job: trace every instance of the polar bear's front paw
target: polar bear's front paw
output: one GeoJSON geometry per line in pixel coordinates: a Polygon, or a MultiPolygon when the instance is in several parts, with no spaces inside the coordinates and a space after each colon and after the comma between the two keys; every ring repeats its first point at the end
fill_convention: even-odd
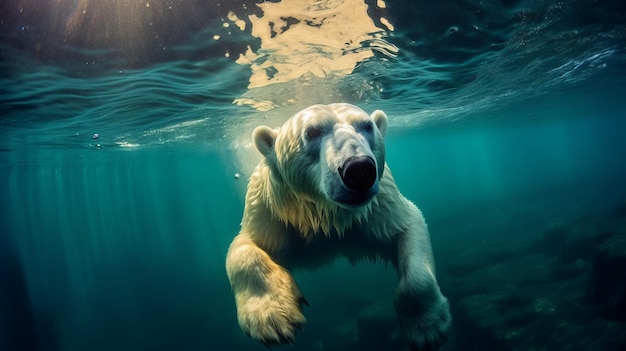
{"type": "Polygon", "coordinates": [[[246,296],[235,296],[238,300],[238,320],[243,331],[251,338],[268,346],[279,344],[294,343],[296,333],[306,325],[306,319],[302,312],[302,304],[308,305],[295,283],[289,274],[281,271],[278,278],[270,276],[268,282],[268,291],[260,294],[241,294],[246,296]]]}
{"type": "Polygon", "coordinates": [[[449,311],[449,305],[448,300],[442,295],[438,302],[432,306],[428,306],[425,308],[420,308],[418,313],[410,308],[397,311],[404,337],[406,338],[412,351],[422,351],[426,350],[431,351],[437,350],[444,344],[447,339],[449,331],[452,325],[452,318],[449,311]]]}

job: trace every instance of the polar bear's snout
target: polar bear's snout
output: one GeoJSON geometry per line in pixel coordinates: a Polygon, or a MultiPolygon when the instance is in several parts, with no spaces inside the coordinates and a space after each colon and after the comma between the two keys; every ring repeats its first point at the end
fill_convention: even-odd
{"type": "Polygon", "coordinates": [[[371,156],[352,156],[346,160],[346,161],[338,170],[343,183],[347,188],[353,191],[361,192],[369,190],[375,183],[377,178],[377,168],[375,162],[371,156]]]}

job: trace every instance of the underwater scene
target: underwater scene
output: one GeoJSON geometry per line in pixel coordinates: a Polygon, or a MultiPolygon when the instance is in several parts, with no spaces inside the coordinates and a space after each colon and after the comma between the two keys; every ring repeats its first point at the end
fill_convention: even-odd
{"type": "MultiPolygon", "coordinates": [[[[314,104],[351,103],[369,113],[381,109],[388,117],[384,156],[401,193],[420,208],[428,225],[439,287],[448,300],[453,324],[440,351],[626,350],[626,2],[619,0],[450,0],[0,0],[0,350],[76,351],[81,350],[267,350],[241,330],[225,262],[230,243],[241,228],[247,183],[262,156],[251,139],[255,126],[278,127],[297,112],[314,104]]],[[[309,351],[372,350],[409,350],[397,318],[393,298],[399,279],[393,264],[377,259],[354,263],[340,257],[317,268],[291,271],[308,305],[303,307],[306,324],[293,341],[271,349],[309,351]]]]}

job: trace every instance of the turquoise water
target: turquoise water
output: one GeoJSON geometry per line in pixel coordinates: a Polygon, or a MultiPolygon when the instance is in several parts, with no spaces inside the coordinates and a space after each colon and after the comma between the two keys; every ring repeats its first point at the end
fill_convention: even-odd
{"type": "MultiPolygon", "coordinates": [[[[258,157],[249,144],[250,131],[258,124],[278,125],[296,111],[314,103],[351,102],[368,111],[381,108],[390,116],[386,158],[403,193],[421,208],[429,222],[440,283],[451,302],[456,328],[444,350],[623,350],[626,344],[626,321],[604,315],[602,307],[586,300],[591,268],[570,279],[522,283],[515,278],[535,271],[540,277],[562,267],[559,261],[532,250],[555,223],[592,223],[623,236],[625,225],[602,221],[615,205],[626,201],[626,11],[622,2],[416,2],[346,1],[220,2],[0,2],[0,350],[261,350],[240,331],[224,267],[225,253],[240,224],[246,179],[258,157]],[[471,301],[488,301],[495,294],[506,297],[506,308],[496,314],[487,302],[475,308],[471,301]],[[557,306],[544,315],[537,301],[557,306]]],[[[390,301],[397,278],[391,267],[375,263],[352,267],[342,260],[314,272],[296,272],[296,278],[311,307],[305,309],[308,323],[292,350],[398,349],[392,324],[382,312],[381,327],[369,332],[359,324],[369,312],[390,301]]],[[[593,266],[594,260],[581,254],[576,267],[593,266]]]]}

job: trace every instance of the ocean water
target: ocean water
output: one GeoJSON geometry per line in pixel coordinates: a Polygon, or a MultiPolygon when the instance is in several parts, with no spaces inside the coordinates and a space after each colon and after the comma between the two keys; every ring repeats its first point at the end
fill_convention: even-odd
{"type": "MultiPolygon", "coordinates": [[[[0,0],[0,350],[261,350],[238,328],[235,305],[224,269],[225,253],[240,224],[247,176],[260,157],[250,144],[251,130],[260,123],[276,127],[298,110],[316,103],[350,102],[369,112],[380,108],[388,114],[390,125],[386,138],[387,160],[402,192],[422,209],[429,224],[440,286],[451,303],[455,326],[443,350],[622,350],[626,349],[626,290],[623,264],[603,276],[602,250],[626,234],[626,4],[622,1],[359,1],[355,0],[235,1],[70,1],[0,0]],[[607,275],[611,294],[598,299],[599,278],[607,275]]],[[[391,266],[375,262],[352,266],[341,260],[315,271],[293,272],[310,306],[305,308],[308,324],[291,350],[402,350],[390,305],[397,277],[391,266]]]]}

